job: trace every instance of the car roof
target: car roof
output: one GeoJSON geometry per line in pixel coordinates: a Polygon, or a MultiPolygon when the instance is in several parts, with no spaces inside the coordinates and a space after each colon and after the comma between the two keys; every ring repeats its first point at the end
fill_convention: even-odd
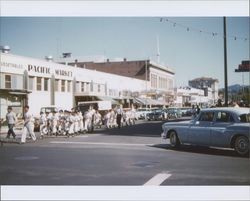
{"type": "Polygon", "coordinates": [[[217,108],[208,108],[200,110],[202,111],[211,111],[215,112],[222,111],[229,112],[233,112],[239,115],[242,114],[250,113],[250,108],[246,108],[240,107],[239,108],[233,107],[219,107],[217,108]]]}

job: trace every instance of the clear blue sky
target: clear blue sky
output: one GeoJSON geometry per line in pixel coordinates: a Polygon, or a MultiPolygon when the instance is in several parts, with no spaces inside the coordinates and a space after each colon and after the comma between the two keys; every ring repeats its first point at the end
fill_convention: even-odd
{"type": "MultiPolygon", "coordinates": [[[[208,76],[219,79],[220,87],[224,87],[224,79],[223,75],[224,69],[223,44],[223,39],[221,35],[215,36],[192,31],[192,28],[188,32],[185,27],[175,26],[167,22],[160,22],[160,18],[148,17],[131,18],[107,17],[103,18],[85,17],[81,17],[77,18],[73,17],[58,18],[46,17],[0,17],[0,43],[2,45],[9,45],[13,54],[39,58],[43,58],[47,55],[53,55],[55,59],[60,56],[62,52],[71,52],[76,56],[103,55],[109,58],[121,58],[125,57],[129,60],[151,58],[156,60],[155,56],[157,52],[156,37],[158,34],[160,43],[161,63],[174,69],[176,74],[176,82],[177,86],[188,84],[188,80],[202,76],[208,76]]],[[[247,41],[232,38],[228,38],[228,80],[229,84],[242,84],[242,73],[235,73],[234,70],[242,60],[249,59],[249,17],[229,17],[227,20],[227,31],[229,35],[248,38],[247,41]]],[[[168,19],[178,23],[201,30],[218,33],[223,33],[223,17],[176,17],[168,19]]],[[[249,73],[245,73],[245,84],[249,84],[249,73]]]]}

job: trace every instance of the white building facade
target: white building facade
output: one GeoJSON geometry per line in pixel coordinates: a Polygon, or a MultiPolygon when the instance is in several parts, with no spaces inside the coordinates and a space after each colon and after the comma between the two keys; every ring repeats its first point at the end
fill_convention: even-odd
{"type": "Polygon", "coordinates": [[[218,83],[219,83],[218,79],[216,79],[208,77],[199,77],[201,78],[196,78],[192,80],[189,81],[189,86],[195,88],[199,89],[203,89],[205,94],[208,98],[212,100],[212,104],[213,104],[217,101],[219,97],[218,94],[219,90],[219,86],[218,83]]]}
{"type": "Polygon", "coordinates": [[[190,87],[178,87],[180,88],[175,88],[175,100],[174,105],[178,107],[182,107],[196,105],[204,106],[208,106],[213,104],[213,101],[212,92],[209,92],[209,94],[207,97],[204,90],[190,87]]]}
{"type": "Polygon", "coordinates": [[[1,53],[0,56],[1,65],[0,72],[0,115],[2,119],[5,116],[8,106],[12,106],[15,112],[21,115],[22,114],[23,106],[27,104],[30,106],[30,110],[34,115],[38,115],[41,107],[52,105],[69,110],[82,100],[93,100],[94,97],[106,97],[126,100],[126,95],[122,92],[126,91],[130,91],[133,93],[138,93],[145,90],[145,86],[150,86],[150,81],[146,81],[107,73],[64,65],[40,59],[36,59],[5,53],[1,53]]]}

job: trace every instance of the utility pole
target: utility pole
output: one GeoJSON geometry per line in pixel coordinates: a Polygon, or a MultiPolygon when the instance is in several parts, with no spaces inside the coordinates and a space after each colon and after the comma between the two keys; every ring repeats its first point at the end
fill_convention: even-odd
{"type": "Polygon", "coordinates": [[[224,92],[225,102],[225,106],[228,107],[228,85],[227,70],[227,45],[226,30],[226,17],[223,17],[223,21],[224,37],[224,92]]]}
{"type": "Polygon", "coordinates": [[[147,69],[147,61],[146,59],[145,66],[145,72],[146,76],[145,74],[146,88],[146,109],[147,107],[147,79],[148,75],[146,74],[148,74],[147,69]]]}

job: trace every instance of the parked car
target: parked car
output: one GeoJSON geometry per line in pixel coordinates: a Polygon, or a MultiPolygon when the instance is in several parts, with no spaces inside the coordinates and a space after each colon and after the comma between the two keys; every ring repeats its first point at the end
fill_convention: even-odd
{"type": "Polygon", "coordinates": [[[148,108],[138,108],[136,112],[136,115],[138,119],[146,119],[147,114],[151,112],[152,111],[148,108]]]}
{"type": "Polygon", "coordinates": [[[189,111],[193,108],[187,107],[182,107],[184,108],[180,108],[182,116],[190,116],[192,115],[189,115],[189,111]]]}
{"type": "Polygon", "coordinates": [[[176,148],[183,144],[191,144],[195,145],[208,146],[230,148],[234,148],[237,153],[241,155],[245,155],[249,153],[249,148],[250,112],[250,108],[211,108],[207,109],[203,109],[194,119],[190,121],[174,122],[167,122],[162,125],[163,132],[161,137],[165,139],[169,138],[171,146],[176,148]]]}
{"type": "Polygon", "coordinates": [[[192,116],[196,113],[194,113],[194,109],[191,108],[187,110],[186,115],[188,116],[192,116]]]}
{"type": "Polygon", "coordinates": [[[156,109],[154,110],[153,110],[149,113],[147,115],[147,120],[164,120],[166,116],[165,111],[160,109],[156,109]]]}
{"type": "Polygon", "coordinates": [[[167,114],[167,119],[174,119],[181,118],[182,117],[182,113],[180,109],[178,108],[168,108],[164,110],[167,114]]]}

